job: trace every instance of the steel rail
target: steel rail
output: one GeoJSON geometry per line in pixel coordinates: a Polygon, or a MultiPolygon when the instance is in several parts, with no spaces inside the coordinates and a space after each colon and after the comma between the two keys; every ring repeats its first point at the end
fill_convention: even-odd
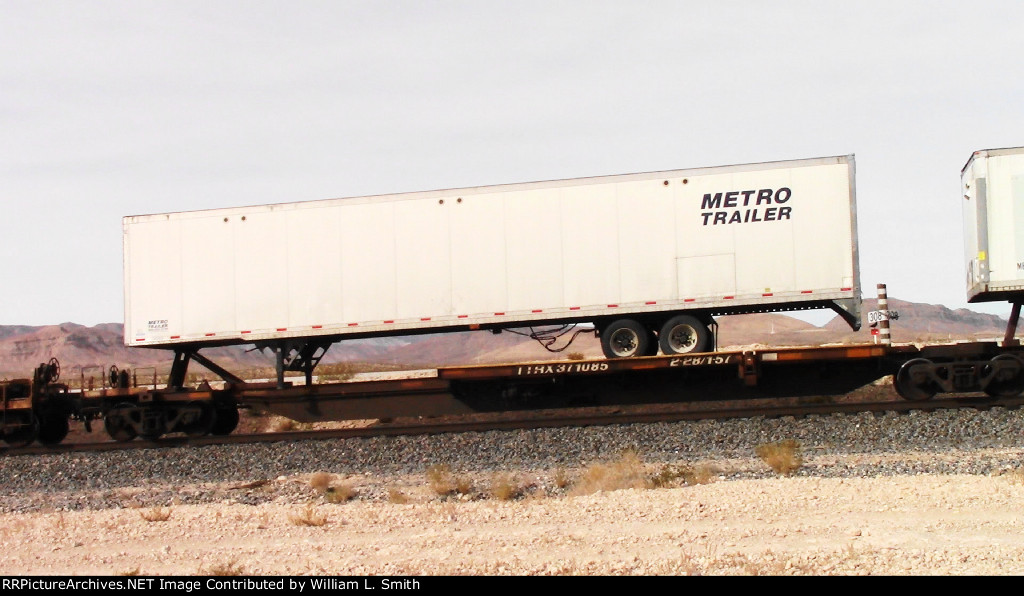
{"type": "Polygon", "coordinates": [[[921,401],[893,400],[868,402],[796,403],[767,405],[763,403],[719,404],[709,407],[705,404],[628,406],[605,406],[567,410],[535,410],[495,414],[478,414],[440,419],[402,419],[356,428],[309,430],[196,437],[166,436],[154,441],[136,439],[128,442],[104,441],[1,449],[0,454],[11,456],[93,452],[142,449],[186,448],[212,445],[364,438],[392,436],[443,434],[545,428],[599,426],[724,419],[799,417],[839,414],[928,412],[951,409],[989,409],[998,407],[1014,409],[1024,406],[1024,396],[1009,398],[963,396],[921,401]]]}

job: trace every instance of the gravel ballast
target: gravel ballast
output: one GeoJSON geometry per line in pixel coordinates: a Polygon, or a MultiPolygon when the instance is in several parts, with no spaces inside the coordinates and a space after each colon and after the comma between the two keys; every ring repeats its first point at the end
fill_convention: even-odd
{"type": "Polygon", "coordinates": [[[5,529],[0,574],[203,574],[235,570],[247,574],[852,574],[1018,574],[1024,572],[1022,445],[1024,413],[995,408],[924,413],[688,422],[205,447],[8,457],[1,459],[0,521],[5,529]],[[628,451],[638,455],[650,476],[667,469],[703,469],[708,481],[702,484],[670,483],[663,488],[611,490],[577,495],[562,479],[577,479],[596,464],[615,461],[628,451]],[[801,444],[803,464],[783,478],[753,454],[758,445],[793,439],[801,444]],[[428,474],[440,466],[472,487],[467,493],[442,496],[429,487],[428,474]],[[505,501],[488,495],[498,477],[515,484],[519,497],[505,501]],[[328,472],[333,492],[326,492],[313,478],[328,472]],[[146,521],[154,512],[169,515],[165,521],[146,521]],[[300,525],[304,515],[324,524],[300,525]]]}

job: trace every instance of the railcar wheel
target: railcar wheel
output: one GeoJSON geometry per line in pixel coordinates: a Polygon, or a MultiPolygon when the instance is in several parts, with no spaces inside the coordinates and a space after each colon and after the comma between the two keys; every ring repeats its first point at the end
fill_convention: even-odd
{"type": "Polygon", "coordinates": [[[936,394],[938,389],[929,374],[932,368],[932,362],[926,359],[917,358],[908,361],[900,367],[894,379],[894,388],[899,395],[908,401],[924,401],[930,399],[936,394]]]}
{"type": "Polygon", "coordinates": [[[9,447],[23,447],[32,443],[36,438],[38,434],[39,424],[35,416],[33,415],[29,424],[2,433],[3,440],[9,447]]]}
{"type": "Polygon", "coordinates": [[[651,333],[648,329],[637,321],[630,319],[621,319],[613,322],[603,329],[601,333],[601,343],[603,352],[607,358],[623,358],[648,355],[651,333]]]}
{"type": "Polygon", "coordinates": [[[216,421],[216,413],[214,408],[210,403],[202,402],[194,404],[200,410],[196,418],[183,426],[183,431],[187,436],[194,437],[199,437],[204,436],[210,433],[214,426],[216,421]]]}
{"type": "Polygon", "coordinates": [[[55,445],[60,443],[67,435],[69,431],[69,423],[68,416],[60,413],[52,411],[42,414],[39,426],[38,438],[39,442],[45,445],[55,445]]]}
{"type": "Polygon", "coordinates": [[[659,336],[659,342],[663,353],[667,355],[692,353],[697,352],[706,352],[710,348],[711,340],[711,334],[709,328],[694,317],[689,315],[677,315],[668,320],[662,327],[659,336]]]}
{"type": "Polygon", "coordinates": [[[1008,354],[999,354],[992,359],[993,364],[998,363],[1002,370],[997,370],[993,373],[995,376],[984,389],[985,393],[992,397],[1013,397],[1024,392],[1024,365],[1018,357],[1008,354]]]}
{"type": "Polygon", "coordinates": [[[142,439],[153,441],[158,439],[167,432],[167,429],[164,416],[164,412],[158,411],[155,416],[151,413],[148,415],[152,417],[152,420],[146,420],[147,415],[146,411],[142,413],[143,419],[143,431],[138,434],[142,439]]]}
{"type": "Polygon", "coordinates": [[[137,409],[135,405],[130,403],[124,403],[116,406],[107,411],[104,416],[104,426],[107,433],[113,440],[120,442],[127,442],[135,439],[138,435],[130,419],[132,415],[136,413],[137,409]]]}
{"type": "Polygon", "coordinates": [[[240,419],[237,407],[233,403],[228,405],[218,406],[214,407],[215,415],[214,420],[210,432],[211,434],[220,436],[227,435],[234,431],[237,427],[240,419]]]}

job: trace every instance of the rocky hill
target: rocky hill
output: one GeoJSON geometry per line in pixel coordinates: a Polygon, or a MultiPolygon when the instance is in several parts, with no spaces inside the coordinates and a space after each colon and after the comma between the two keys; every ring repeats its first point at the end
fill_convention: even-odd
{"type": "MultiPolygon", "coordinates": [[[[473,332],[347,341],[333,346],[324,363],[351,362],[368,363],[398,368],[412,368],[565,358],[571,352],[590,358],[602,358],[598,341],[592,332],[581,333],[569,347],[560,352],[550,352],[534,340],[512,333],[481,332],[473,332]]],[[[136,369],[152,367],[164,372],[170,365],[170,353],[163,350],[127,348],[123,345],[123,325],[115,323],[87,327],[72,323],[48,326],[0,326],[0,377],[29,376],[34,367],[56,356],[65,374],[77,375],[81,367],[105,369],[111,365],[136,369]]],[[[742,346],[789,346],[837,343],[869,343],[873,341],[866,321],[860,332],[854,332],[838,317],[821,327],[781,314],[753,314],[719,317],[719,349],[742,346]]],[[[940,305],[920,304],[890,299],[890,309],[899,312],[899,319],[891,323],[894,342],[921,342],[1002,337],[1007,323],[1002,318],[965,309],[952,310],[940,305]]],[[[272,358],[247,346],[206,349],[204,354],[230,370],[239,371],[274,367],[272,358]]],[[[876,300],[864,300],[864,314],[876,308],[876,300]]],[[[553,348],[562,348],[571,333],[556,342],[553,348]]]]}

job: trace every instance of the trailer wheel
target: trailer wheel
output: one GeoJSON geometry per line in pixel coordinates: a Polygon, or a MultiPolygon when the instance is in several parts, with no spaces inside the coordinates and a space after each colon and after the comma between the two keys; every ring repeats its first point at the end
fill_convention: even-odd
{"type": "Polygon", "coordinates": [[[705,352],[710,348],[711,334],[707,326],[691,315],[678,315],[671,318],[663,325],[659,334],[659,341],[662,351],[665,355],[682,354],[697,352],[705,352]]]}
{"type": "Polygon", "coordinates": [[[603,352],[607,358],[622,358],[649,355],[651,332],[644,326],[633,319],[621,319],[613,322],[603,329],[601,333],[601,343],[603,352]]]}
{"type": "Polygon", "coordinates": [[[122,403],[108,410],[104,415],[104,426],[107,433],[113,440],[120,442],[127,442],[135,439],[138,435],[130,419],[132,414],[137,410],[134,404],[128,403],[122,403]]]}
{"type": "Polygon", "coordinates": [[[906,400],[915,401],[924,401],[932,398],[939,391],[931,377],[933,363],[926,359],[919,358],[910,360],[903,364],[895,375],[893,384],[897,393],[906,400]]]}
{"type": "Polygon", "coordinates": [[[659,353],[659,340],[657,335],[654,330],[648,328],[648,336],[649,346],[644,356],[657,356],[659,353]]]}

